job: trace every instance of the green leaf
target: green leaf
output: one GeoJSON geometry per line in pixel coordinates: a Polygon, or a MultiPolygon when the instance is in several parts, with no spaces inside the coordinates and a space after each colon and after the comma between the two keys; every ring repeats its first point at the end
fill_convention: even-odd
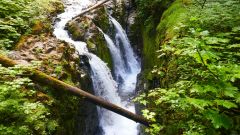
{"type": "Polygon", "coordinates": [[[216,111],[212,110],[208,110],[204,112],[204,115],[209,121],[210,119],[214,127],[218,129],[219,128],[223,127],[227,129],[231,127],[233,122],[232,121],[229,117],[224,114],[220,114],[216,111]]]}
{"type": "Polygon", "coordinates": [[[232,108],[238,108],[238,106],[234,103],[230,101],[224,100],[214,100],[214,102],[218,105],[222,106],[229,109],[232,108]]]}
{"type": "Polygon", "coordinates": [[[236,102],[239,103],[240,103],[240,93],[237,93],[236,98],[236,102]]]}
{"type": "Polygon", "coordinates": [[[204,110],[205,107],[211,106],[214,104],[210,101],[202,99],[198,99],[192,98],[187,97],[186,99],[187,103],[188,103],[194,106],[195,107],[200,108],[198,109],[204,110]]]}
{"type": "Polygon", "coordinates": [[[146,106],[148,102],[147,100],[140,100],[139,102],[144,105],[146,106]]]}
{"type": "Polygon", "coordinates": [[[235,27],[231,30],[234,32],[240,32],[240,26],[236,27],[235,27]]]}

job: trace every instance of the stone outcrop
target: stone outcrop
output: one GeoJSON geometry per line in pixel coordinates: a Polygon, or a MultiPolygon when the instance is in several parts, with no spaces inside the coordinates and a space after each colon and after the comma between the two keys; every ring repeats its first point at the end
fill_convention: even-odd
{"type": "Polygon", "coordinates": [[[99,30],[100,27],[104,32],[107,32],[110,25],[107,13],[104,8],[105,7],[101,7],[87,14],[80,17],[78,17],[73,20],[68,22],[66,28],[74,40],[87,42],[87,46],[89,50],[89,51],[95,54],[101,58],[104,62],[108,63],[108,67],[112,67],[112,62],[110,53],[108,49],[103,35],[99,30]]]}

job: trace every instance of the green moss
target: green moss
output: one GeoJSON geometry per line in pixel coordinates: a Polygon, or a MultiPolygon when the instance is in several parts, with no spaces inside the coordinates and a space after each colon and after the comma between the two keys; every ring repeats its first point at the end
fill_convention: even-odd
{"type": "Polygon", "coordinates": [[[104,31],[105,31],[105,32],[109,30],[110,25],[108,16],[104,8],[104,7],[101,8],[96,11],[97,16],[93,18],[93,20],[94,24],[100,28],[104,31]]]}
{"type": "Polygon", "coordinates": [[[159,44],[164,41],[172,38],[176,35],[177,35],[179,31],[178,32],[178,27],[182,27],[180,26],[186,21],[187,15],[187,9],[185,6],[185,5],[190,3],[190,1],[187,1],[177,0],[164,12],[159,24],[158,23],[157,30],[157,35],[156,42],[159,44]]]}
{"type": "Polygon", "coordinates": [[[68,31],[71,33],[71,37],[75,40],[83,40],[84,38],[84,31],[83,33],[80,27],[79,27],[77,23],[73,22],[71,22],[67,24],[68,31]]]}
{"type": "Polygon", "coordinates": [[[160,21],[156,28],[154,21],[150,19],[147,24],[143,27],[142,28],[143,48],[143,60],[144,68],[145,70],[150,69],[157,64],[159,60],[158,60],[156,51],[160,49],[160,47],[163,42],[168,40],[179,34],[178,27],[181,27],[186,20],[187,16],[187,10],[185,6],[191,3],[191,0],[176,0],[176,1],[172,3],[170,7],[164,12],[160,21]]]}
{"type": "Polygon", "coordinates": [[[90,38],[87,43],[88,43],[88,47],[93,47],[94,44],[96,47],[94,51],[95,54],[99,57],[106,63],[107,63],[109,68],[112,69],[113,65],[112,66],[112,61],[110,52],[107,46],[104,38],[103,35],[99,34],[95,34],[93,38],[92,36],[91,40],[90,38]]]}
{"type": "Polygon", "coordinates": [[[96,45],[89,40],[87,40],[87,45],[88,49],[92,50],[96,49],[96,45]]]}
{"type": "Polygon", "coordinates": [[[151,35],[148,34],[148,30],[146,28],[143,32],[143,45],[144,43],[143,48],[143,62],[144,68],[145,70],[150,68],[151,69],[155,64],[157,60],[156,54],[156,50],[158,50],[158,49],[157,45],[156,47],[155,36],[151,35]]]}

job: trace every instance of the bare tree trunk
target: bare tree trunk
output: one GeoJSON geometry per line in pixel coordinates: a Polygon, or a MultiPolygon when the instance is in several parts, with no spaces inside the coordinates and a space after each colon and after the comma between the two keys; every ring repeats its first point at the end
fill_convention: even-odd
{"type": "MultiPolygon", "coordinates": [[[[143,117],[139,115],[135,114],[116,105],[108,102],[102,98],[91,94],[80,89],[76,87],[70,85],[57,79],[50,76],[38,70],[34,70],[30,72],[32,72],[32,76],[31,74],[30,77],[34,82],[38,83],[42,83],[50,86],[54,88],[56,89],[54,90],[65,90],[70,92],[76,95],[77,96],[83,97],[87,100],[97,105],[107,109],[125,117],[132,120],[136,122],[138,122],[144,125],[149,126],[149,121],[143,117]]],[[[0,55],[0,64],[4,65],[2,66],[11,67],[16,65],[18,64],[14,61],[2,55],[0,55]]]]}

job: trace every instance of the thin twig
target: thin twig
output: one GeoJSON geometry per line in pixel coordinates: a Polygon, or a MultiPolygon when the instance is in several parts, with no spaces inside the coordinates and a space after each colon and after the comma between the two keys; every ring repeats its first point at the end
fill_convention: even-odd
{"type": "Polygon", "coordinates": [[[200,52],[198,48],[198,45],[196,48],[198,54],[200,58],[202,63],[207,70],[218,80],[219,80],[219,77],[211,71],[205,63],[202,56],[201,56],[200,52]]]}

